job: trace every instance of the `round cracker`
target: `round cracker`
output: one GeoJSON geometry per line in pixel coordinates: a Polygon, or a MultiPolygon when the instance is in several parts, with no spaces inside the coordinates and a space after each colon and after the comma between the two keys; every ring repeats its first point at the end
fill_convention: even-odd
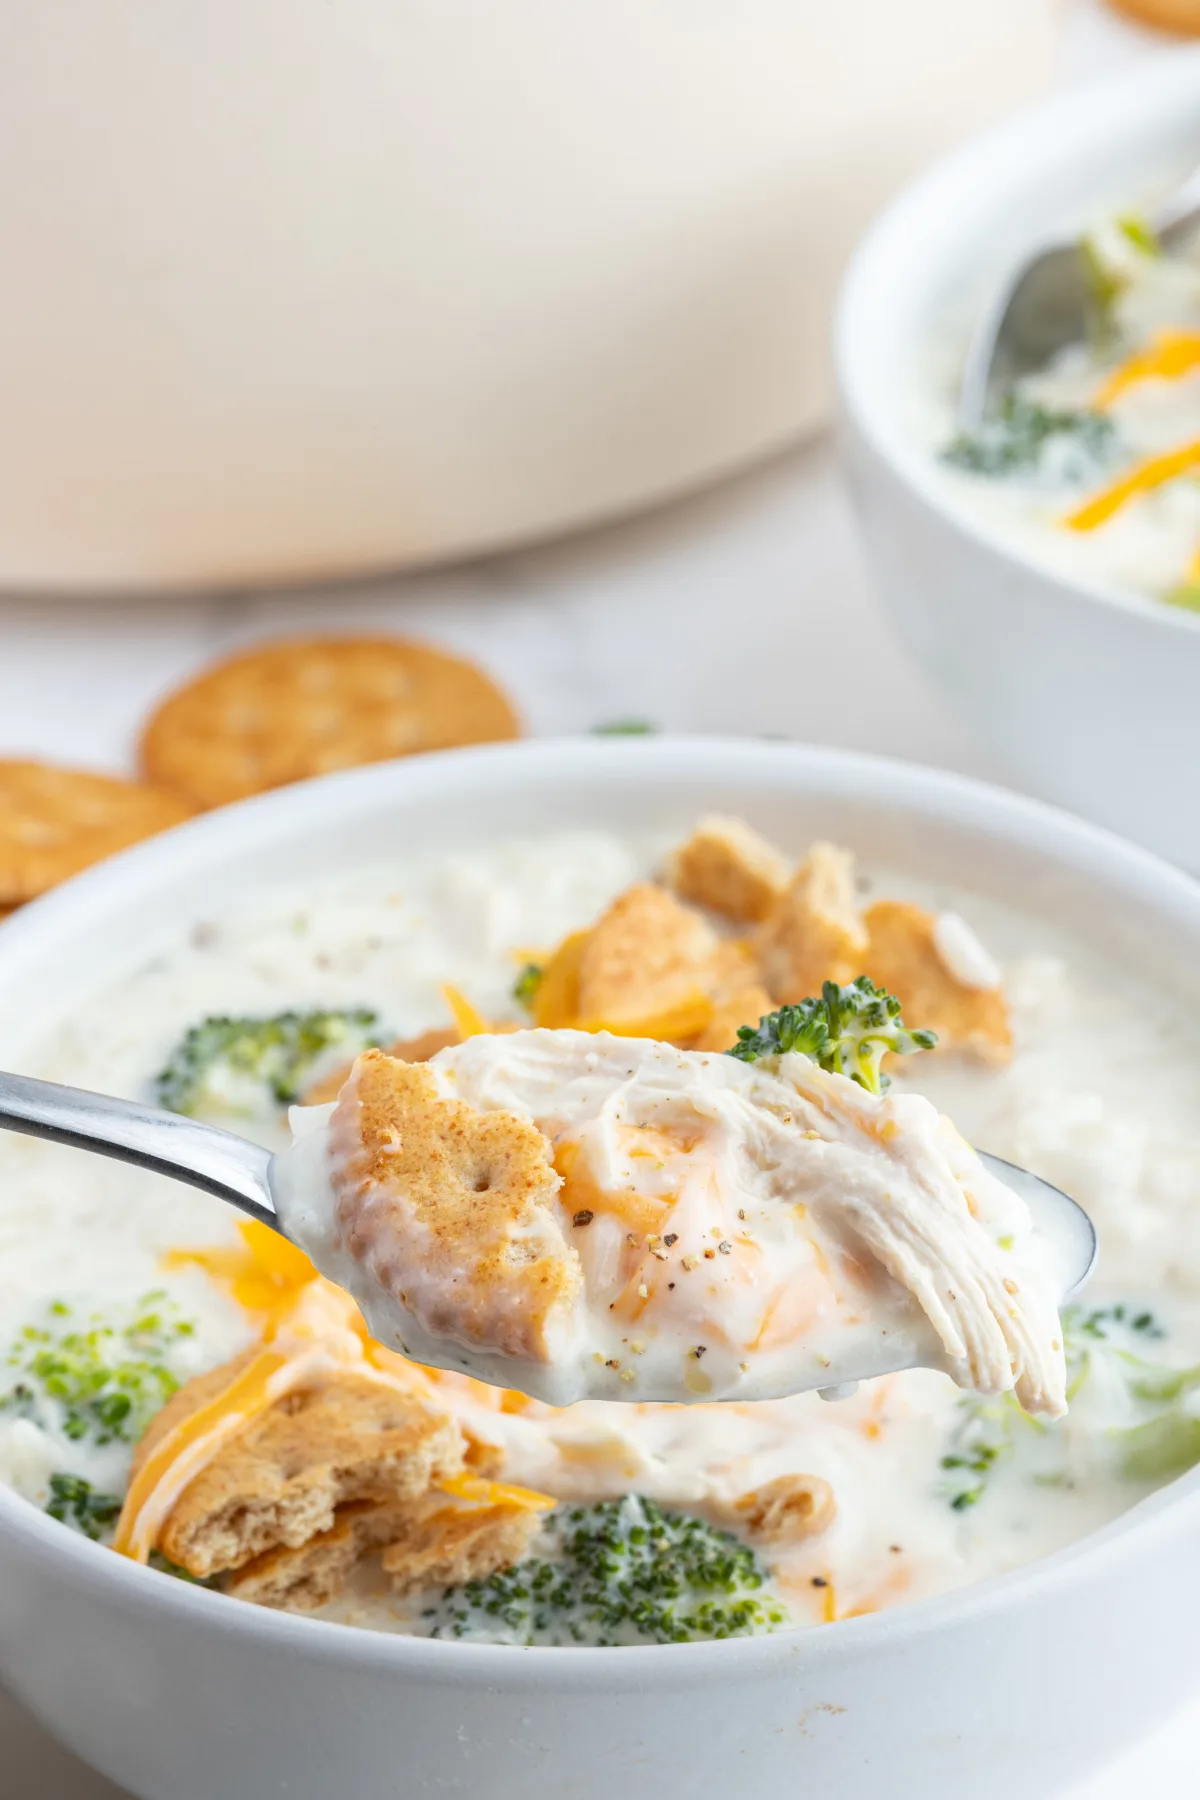
{"type": "Polygon", "coordinates": [[[475,666],[423,645],[392,638],[315,638],[269,643],[213,667],[168,697],[148,721],[141,743],[142,764],[150,779],[186,794],[200,807],[211,807],[323,773],[409,754],[519,736],[518,719],[503,692],[475,666]]]}
{"type": "Polygon", "coordinates": [[[183,797],[142,783],[29,761],[0,760],[0,912],[37,896],[59,882],[111,854],[190,817],[194,809],[183,797]]]}
{"type": "Polygon", "coordinates": [[[1115,8],[1140,22],[1183,35],[1200,35],[1200,0],[1111,0],[1115,8]]]}

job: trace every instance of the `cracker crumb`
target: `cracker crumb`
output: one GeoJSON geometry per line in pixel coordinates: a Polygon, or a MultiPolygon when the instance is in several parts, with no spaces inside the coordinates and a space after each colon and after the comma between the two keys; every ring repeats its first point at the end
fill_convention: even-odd
{"type": "Polygon", "coordinates": [[[771,844],[738,818],[715,814],[702,818],[689,839],[670,856],[664,873],[668,884],[678,896],[735,920],[756,922],[766,917],[785,890],[791,869],[786,858],[771,844]]]}
{"type": "Polygon", "coordinates": [[[846,983],[862,972],[862,962],[869,936],[857,903],[853,853],[834,845],[818,842],[811,846],[809,854],[758,933],[757,947],[767,985],[776,1002],[796,1002],[820,993],[824,980],[846,983]]]}
{"type": "Polygon", "coordinates": [[[933,1030],[939,1038],[936,1053],[958,1048],[988,1064],[1001,1065],[1011,1060],[1012,1034],[1007,1001],[1002,988],[983,988],[962,983],[943,961],[936,944],[936,917],[916,905],[898,901],[879,901],[865,915],[870,940],[864,967],[873,980],[899,997],[907,1026],[933,1030]]]}

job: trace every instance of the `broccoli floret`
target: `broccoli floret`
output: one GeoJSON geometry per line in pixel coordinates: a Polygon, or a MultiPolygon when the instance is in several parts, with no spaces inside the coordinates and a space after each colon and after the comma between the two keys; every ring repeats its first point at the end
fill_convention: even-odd
{"type": "Polygon", "coordinates": [[[598,724],[592,727],[592,735],[615,736],[636,736],[657,734],[659,728],[651,722],[630,717],[616,719],[598,724]]]}
{"type": "Polygon", "coordinates": [[[122,1503],[120,1497],[96,1492],[85,1478],[63,1473],[56,1473],[49,1476],[50,1497],[44,1509],[49,1516],[78,1530],[94,1541],[99,1540],[105,1527],[113,1522],[120,1513],[122,1503]]]}
{"type": "Polygon", "coordinates": [[[977,432],[960,434],[941,452],[945,463],[973,474],[994,478],[1037,469],[1051,444],[1068,445],[1077,453],[1076,461],[1090,470],[1109,455],[1115,435],[1113,421],[1097,411],[1052,409],[1013,392],[1005,396],[977,432]]]}
{"type": "Polygon", "coordinates": [[[25,1326],[9,1352],[8,1363],[21,1377],[7,1394],[0,1396],[0,1406],[62,1433],[68,1439],[102,1446],[115,1442],[134,1443],[179,1385],[167,1361],[179,1344],[194,1333],[194,1325],[169,1304],[161,1290],[143,1296],[123,1326],[101,1322],[92,1314],[79,1319],[60,1301],[49,1307],[46,1324],[25,1326]]]}
{"type": "Polygon", "coordinates": [[[297,1102],[327,1055],[349,1058],[382,1041],[377,1013],[366,1007],[338,1010],[288,1011],[268,1017],[212,1016],[189,1028],[154,1083],[157,1102],[166,1109],[191,1116],[217,1114],[250,1116],[274,1105],[281,1107],[297,1102]]]}
{"type": "Polygon", "coordinates": [[[908,1054],[933,1047],[937,1040],[933,1031],[903,1027],[900,1000],[879,988],[865,975],[844,986],[826,980],[821,996],[783,1007],[761,1019],[758,1027],[742,1026],[730,1054],[747,1063],[796,1051],[817,1062],[824,1069],[846,1075],[875,1095],[881,1094],[890,1083],[881,1066],[885,1053],[908,1054]]]}
{"type": "Polygon", "coordinates": [[[430,1636],[477,1637],[520,1645],[603,1645],[676,1642],[762,1634],[789,1622],[784,1606],[768,1589],[768,1571],[746,1543],[700,1519],[664,1509],[648,1498],[629,1496],[621,1500],[554,1510],[542,1532],[547,1555],[529,1558],[491,1576],[445,1590],[441,1603],[425,1612],[430,1636]]]}

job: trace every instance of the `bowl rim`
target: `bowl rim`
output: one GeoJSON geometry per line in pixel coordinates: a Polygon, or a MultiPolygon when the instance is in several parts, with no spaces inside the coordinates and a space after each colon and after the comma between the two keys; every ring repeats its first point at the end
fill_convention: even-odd
{"type": "MultiPolygon", "coordinates": [[[[261,847],[264,835],[282,840],[358,809],[366,813],[434,795],[562,789],[577,777],[603,777],[618,789],[646,778],[736,778],[760,784],[764,792],[880,800],[951,829],[970,826],[1114,886],[1200,933],[1200,884],[1150,852],[1041,801],[954,773],[861,752],[771,740],[658,736],[645,738],[539,739],[446,751],[324,776],[201,815],[87,870],[26,907],[0,926],[0,976],[85,925],[94,900],[133,902],[168,876],[261,847]]],[[[0,1533],[37,1559],[48,1558],[76,1585],[144,1615],[168,1614],[209,1630],[234,1632],[318,1660],[432,1677],[451,1672],[466,1687],[592,1686],[602,1671],[607,1685],[631,1690],[648,1674],[647,1658],[675,1667],[687,1658],[689,1678],[718,1681],[733,1672],[801,1654],[813,1668],[889,1639],[917,1640],[936,1630],[1005,1612],[1032,1592],[1063,1586],[1080,1570],[1097,1571],[1131,1541],[1172,1530],[1182,1507],[1200,1514],[1200,1467],[1148,1495],[1099,1529],[1042,1558],[938,1596],[816,1630],[801,1628],[763,1636],[681,1644],[580,1648],[520,1647],[435,1640],[279,1612],[237,1601],[129,1561],[65,1528],[4,1484],[0,1484],[0,1533]]]]}
{"type": "MultiPolygon", "coordinates": [[[[940,478],[933,453],[905,431],[864,370],[858,347],[873,340],[892,285],[892,271],[910,261],[915,236],[937,267],[970,197],[987,212],[999,213],[1035,184],[1038,171],[1086,155],[1090,143],[1111,135],[1114,118],[1123,120],[1122,135],[1134,135],[1147,116],[1200,99],[1200,45],[1164,50],[1130,66],[1028,105],[944,155],[900,192],[873,221],[848,263],[836,302],[832,337],[836,387],[844,418],[919,501],[962,535],[1050,588],[1113,608],[1128,616],[1192,636],[1200,632],[1200,614],[1169,605],[1135,589],[1057,570],[966,504],[951,483],[940,478]]],[[[918,344],[921,324],[929,322],[927,303],[907,335],[910,344],[918,344]]],[[[1032,233],[1026,247],[1030,254],[1048,239],[1032,233]]]]}

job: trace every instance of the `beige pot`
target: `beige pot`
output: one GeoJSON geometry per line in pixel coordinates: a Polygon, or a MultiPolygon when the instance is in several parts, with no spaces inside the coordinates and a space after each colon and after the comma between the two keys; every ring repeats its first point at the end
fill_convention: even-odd
{"type": "Polygon", "coordinates": [[[868,215],[919,163],[1039,87],[1050,59],[1056,0],[407,0],[0,0],[0,585],[87,588],[223,584],[321,575],[442,558],[555,531],[681,490],[792,440],[826,415],[826,320],[838,270],[868,215]]]}

